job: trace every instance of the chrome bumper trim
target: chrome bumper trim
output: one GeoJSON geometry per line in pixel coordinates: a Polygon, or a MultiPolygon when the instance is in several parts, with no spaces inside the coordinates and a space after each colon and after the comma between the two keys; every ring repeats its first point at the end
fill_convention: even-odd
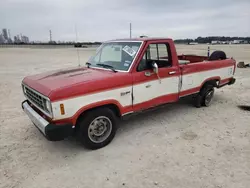
{"type": "Polygon", "coordinates": [[[45,130],[46,126],[50,123],[47,121],[42,117],[34,110],[33,110],[27,102],[25,102],[22,104],[24,112],[28,115],[31,120],[40,131],[45,135],[46,135],[45,130]]]}

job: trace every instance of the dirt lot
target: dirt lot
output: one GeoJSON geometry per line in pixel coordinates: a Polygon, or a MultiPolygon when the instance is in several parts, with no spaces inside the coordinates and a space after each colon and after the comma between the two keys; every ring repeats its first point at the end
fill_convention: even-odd
{"type": "MultiPolygon", "coordinates": [[[[20,87],[21,81],[25,76],[49,70],[78,65],[76,50],[72,48],[66,49],[23,49],[19,48],[7,49],[1,48],[0,53],[0,167],[0,187],[55,187],[82,187],[86,188],[91,187],[133,187],[137,188],[141,187],[198,188],[205,187],[222,188],[247,188],[250,184],[250,112],[242,111],[236,107],[240,104],[250,104],[250,69],[237,69],[235,85],[216,90],[215,98],[211,107],[198,109],[193,107],[189,99],[182,100],[178,103],[135,117],[122,123],[115,138],[111,144],[101,150],[91,151],[85,149],[73,139],[57,142],[48,142],[33,125],[22,110],[20,104],[24,98],[20,87]]],[[[224,49],[228,55],[246,63],[250,63],[250,45],[236,45],[232,46],[211,46],[211,49],[224,49]]],[[[177,45],[178,52],[205,55],[207,46],[199,45],[195,46],[177,45]]],[[[80,49],[80,55],[82,64],[86,61],[88,56],[94,51],[90,49],[80,49]]]]}

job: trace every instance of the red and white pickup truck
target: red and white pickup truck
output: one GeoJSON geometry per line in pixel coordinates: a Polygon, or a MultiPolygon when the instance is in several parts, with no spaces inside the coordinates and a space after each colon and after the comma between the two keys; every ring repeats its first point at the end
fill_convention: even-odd
{"type": "Polygon", "coordinates": [[[161,38],[138,38],[134,39],[113,40],[103,43],[97,50],[95,55],[90,58],[85,67],[79,67],[63,70],[54,71],[37,75],[25,77],[22,82],[22,89],[27,100],[23,101],[22,107],[31,120],[42,133],[50,140],[61,140],[75,132],[85,146],[91,149],[97,149],[105,146],[111,142],[115,135],[118,119],[128,115],[143,111],[163,104],[176,102],[182,97],[190,95],[195,95],[195,106],[209,106],[212,100],[214,93],[214,88],[219,88],[226,85],[232,85],[235,81],[234,76],[236,65],[234,58],[226,58],[225,53],[220,51],[213,52],[209,57],[190,55],[177,55],[173,40],[161,38]]]}

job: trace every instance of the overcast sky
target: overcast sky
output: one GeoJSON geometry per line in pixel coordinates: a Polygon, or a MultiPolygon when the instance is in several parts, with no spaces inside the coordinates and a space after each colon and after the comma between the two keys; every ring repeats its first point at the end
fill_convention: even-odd
{"type": "Polygon", "coordinates": [[[77,27],[79,41],[100,41],[118,38],[124,38],[129,37],[129,23],[132,22],[132,33],[133,37],[137,37],[141,35],[146,35],[154,37],[189,38],[195,38],[199,36],[250,36],[250,0],[149,0],[0,0],[0,28],[9,28],[12,36],[21,33],[30,37],[30,40],[34,40],[49,41],[49,29],[52,29],[52,36],[53,40],[75,41],[76,37],[75,32],[75,24],[77,27]]]}

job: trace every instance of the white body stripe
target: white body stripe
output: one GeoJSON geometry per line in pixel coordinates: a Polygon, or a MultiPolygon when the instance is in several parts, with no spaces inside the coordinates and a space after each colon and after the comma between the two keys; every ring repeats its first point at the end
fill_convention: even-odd
{"type": "Polygon", "coordinates": [[[131,95],[132,93],[132,86],[130,87],[126,87],[107,91],[103,91],[98,93],[91,94],[73,98],[63,100],[52,103],[52,107],[53,111],[54,119],[60,119],[72,117],[78,110],[87,105],[98,102],[106,100],[117,100],[123,107],[132,105],[132,99],[131,95]],[[65,115],[61,115],[60,108],[60,104],[64,104],[65,111],[65,115]],[[124,92],[131,92],[127,94],[126,94],[122,96],[120,94],[124,92]]]}
{"type": "MultiPolygon", "coordinates": [[[[71,117],[79,110],[83,107],[90,104],[107,100],[115,100],[119,102],[123,107],[132,105],[132,96],[131,98],[132,90],[132,84],[130,87],[126,87],[107,91],[103,91],[98,93],[90,94],[78,97],[66,99],[61,101],[53,102],[52,105],[54,120],[57,120],[71,117]],[[65,115],[61,115],[60,108],[60,104],[64,104],[65,111],[65,115]],[[122,96],[121,93],[130,92],[122,96]]],[[[155,80],[139,84],[136,84],[133,88],[134,104],[138,104],[164,95],[178,93],[179,91],[179,77],[172,77],[168,78],[161,79],[161,83],[157,80],[155,80]]],[[[212,70],[184,75],[182,79],[182,86],[181,91],[183,91],[197,87],[201,86],[201,85],[207,78],[219,76],[223,79],[230,78],[233,76],[233,66],[229,67],[212,70]]]]}
{"type": "Polygon", "coordinates": [[[135,85],[133,89],[134,95],[134,104],[142,103],[143,102],[153,99],[157,97],[166,95],[174,93],[178,93],[179,81],[179,77],[176,76],[176,77],[165,78],[160,80],[155,80],[148,82],[143,83],[141,84],[135,85]]]}
{"type": "Polygon", "coordinates": [[[218,76],[221,77],[222,80],[228,78],[229,78],[233,76],[233,68],[235,67],[231,66],[233,67],[229,67],[212,70],[201,72],[194,73],[185,75],[183,75],[182,80],[182,86],[181,91],[183,91],[197,87],[201,86],[201,85],[205,80],[209,78],[218,76]]]}

